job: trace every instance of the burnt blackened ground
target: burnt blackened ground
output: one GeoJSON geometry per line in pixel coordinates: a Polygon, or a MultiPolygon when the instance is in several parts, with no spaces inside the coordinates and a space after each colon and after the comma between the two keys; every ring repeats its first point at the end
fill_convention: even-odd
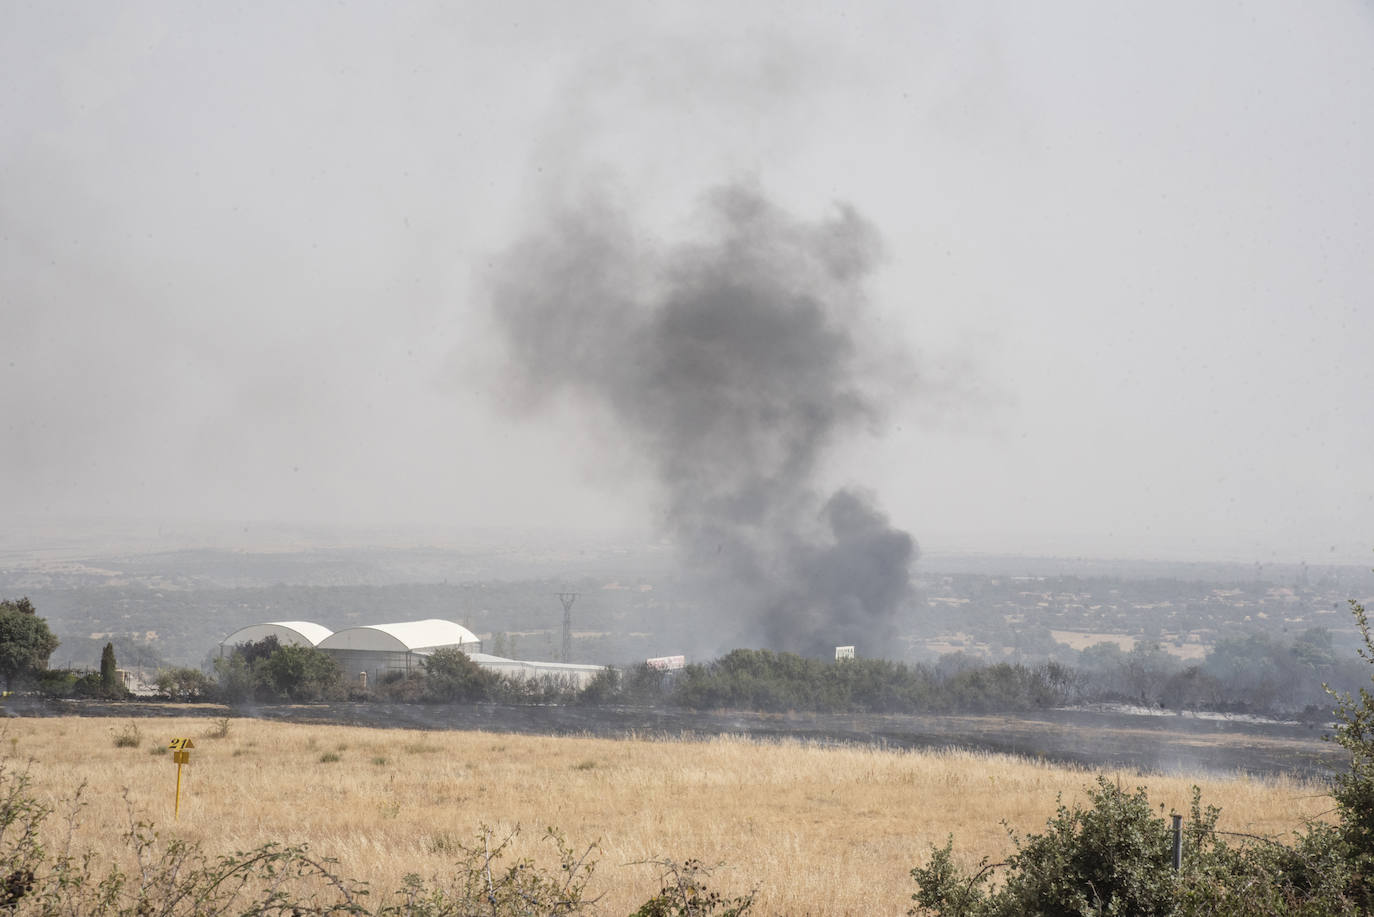
{"type": "Polygon", "coordinates": [[[1324,729],[1317,725],[1066,709],[1014,715],[881,715],[725,712],[705,713],[667,709],[477,704],[430,705],[382,703],[345,703],[227,707],[216,705],[61,701],[14,697],[4,703],[9,716],[244,716],[288,722],[434,730],[470,730],[547,735],[586,735],[610,738],[672,738],[742,735],[761,740],[797,739],[822,744],[858,744],[900,749],[968,748],[1101,769],[1125,769],[1141,773],[1286,774],[1324,780],[1343,765],[1341,750],[1322,739],[1324,729]]]}

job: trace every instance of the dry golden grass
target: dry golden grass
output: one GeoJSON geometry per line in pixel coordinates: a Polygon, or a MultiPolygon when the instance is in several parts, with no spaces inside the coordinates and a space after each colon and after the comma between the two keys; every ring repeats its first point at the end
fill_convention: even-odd
{"type": "MultiPolygon", "coordinates": [[[[453,861],[453,843],[471,840],[483,823],[501,831],[522,825],[517,851],[551,863],[542,828],[558,826],[576,848],[598,841],[602,853],[590,890],[604,894],[598,912],[626,915],[656,890],[654,869],[642,862],[664,856],[725,863],[712,886],[735,894],[757,885],[759,914],[904,914],[914,887],[908,872],[952,832],[966,861],[1006,854],[1010,846],[1001,821],[1020,831],[1041,829],[1061,792],[1066,802],[1081,799],[1093,773],[1005,757],[955,751],[903,752],[870,748],[825,748],[794,742],[758,744],[741,738],[669,741],[539,737],[475,732],[424,732],[234,720],[224,738],[212,738],[214,720],[187,718],[139,719],[140,747],[115,747],[115,735],[129,727],[127,719],[9,719],[0,736],[6,767],[27,767],[38,795],[62,812],[83,783],[88,804],[80,817],[78,844],[120,857],[129,820],[124,791],[136,817],[156,822],[162,834],[194,840],[212,853],[247,849],[268,841],[308,842],[315,853],[337,858],[343,875],[369,881],[376,891],[398,889],[405,874],[441,875],[453,861]],[[180,735],[195,740],[190,767],[184,772],[180,820],[173,822],[174,765],[164,746],[180,735]]],[[[1147,784],[1153,803],[1186,813],[1193,782],[1223,811],[1222,829],[1281,836],[1331,805],[1320,787],[1289,780],[1160,777],[1108,772],[1128,789],[1147,784]]]]}

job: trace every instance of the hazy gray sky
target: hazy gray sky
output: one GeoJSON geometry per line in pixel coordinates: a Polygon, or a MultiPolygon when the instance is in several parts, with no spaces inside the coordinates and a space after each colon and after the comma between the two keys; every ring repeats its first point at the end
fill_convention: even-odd
{"type": "Polygon", "coordinates": [[[826,455],[822,475],[833,486],[862,486],[927,550],[1364,562],[1374,547],[1374,8],[1364,2],[857,4],[54,3],[10,1],[0,5],[0,501],[13,525],[80,517],[654,528],[660,497],[647,470],[575,407],[512,414],[489,308],[490,267],[563,201],[601,198],[652,243],[682,238],[705,193],[728,182],[752,187],[797,219],[816,223],[848,204],[878,231],[884,255],[868,279],[869,309],[889,352],[909,351],[918,373],[882,419],[826,455]]]}

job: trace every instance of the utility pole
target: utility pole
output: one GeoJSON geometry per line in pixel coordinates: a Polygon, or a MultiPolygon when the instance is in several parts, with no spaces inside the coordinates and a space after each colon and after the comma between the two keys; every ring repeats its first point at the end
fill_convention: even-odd
{"type": "Polygon", "coordinates": [[[571,647],[571,618],[570,611],[579,594],[574,592],[555,593],[563,605],[562,660],[565,664],[570,661],[571,647]]]}

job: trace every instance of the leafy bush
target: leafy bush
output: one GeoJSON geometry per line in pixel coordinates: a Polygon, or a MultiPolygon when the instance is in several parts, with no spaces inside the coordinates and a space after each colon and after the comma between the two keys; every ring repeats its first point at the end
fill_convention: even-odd
{"type": "MultiPolygon", "coordinates": [[[[1374,696],[1367,687],[1361,687],[1356,695],[1332,693],[1337,702],[1337,727],[1330,738],[1350,754],[1349,770],[1336,775],[1333,796],[1340,814],[1339,832],[1348,849],[1354,872],[1352,880],[1354,893],[1365,908],[1374,910],[1374,696]]],[[[1374,664],[1374,640],[1365,608],[1352,600],[1350,606],[1364,645],[1358,652],[1364,661],[1374,664]]]]}
{"type": "Polygon", "coordinates": [[[155,686],[160,694],[174,701],[191,702],[211,700],[216,696],[216,685],[209,676],[197,669],[186,667],[176,667],[159,670],[155,680],[155,686]]]}
{"type": "Polygon", "coordinates": [[[342,673],[337,663],[328,653],[311,646],[281,645],[274,635],[263,640],[236,646],[230,654],[215,661],[219,699],[230,703],[248,701],[289,701],[294,702],[339,699],[343,696],[342,673]]]}
{"type": "Polygon", "coordinates": [[[0,675],[7,690],[35,678],[47,667],[49,658],[60,642],[51,632],[45,619],[37,615],[36,610],[28,598],[0,601],[0,675]]]}
{"type": "Polygon", "coordinates": [[[660,867],[660,891],[633,913],[630,917],[705,917],[712,914],[721,917],[740,917],[751,909],[755,893],[730,898],[708,888],[705,879],[711,876],[712,871],[699,860],[690,859],[679,862],[669,859],[652,861],[660,867]]]}
{"type": "Polygon", "coordinates": [[[499,675],[480,666],[461,650],[446,647],[435,651],[423,660],[427,699],[444,702],[489,700],[500,681],[499,675]]]}
{"type": "Polygon", "coordinates": [[[375,697],[389,701],[403,703],[418,703],[428,699],[428,679],[423,671],[390,671],[383,674],[376,681],[373,693],[375,697]]]}
{"type": "Polygon", "coordinates": [[[70,697],[75,691],[75,687],[80,677],[80,673],[69,669],[55,669],[43,671],[37,674],[35,680],[35,686],[38,691],[51,697],[70,697]]]}
{"type": "Polygon", "coordinates": [[[620,675],[617,670],[608,666],[598,671],[587,684],[577,695],[577,701],[582,704],[601,705],[614,703],[620,692],[620,675]]]}
{"type": "Polygon", "coordinates": [[[456,849],[457,859],[452,877],[427,884],[417,875],[408,875],[399,894],[400,902],[376,912],[387,917],[434,917],[475,914],[503,917],[586,914],[596,899],[587,897],[587,884],[595,868],[597,848],[593,843],[578,854],[555,829],[548,828],[543,839],[555,847],[559,863],[556,871],[543,870],[527,857],[505,866],[502,861],[520,829],[516,828],[499,840],[491,829],[483,826],[472,846],[446,839],[445,845],[456,849]]]}
{"type": "Polygon", "coordinates": [[[1100,776],[1086,806],[1059,806],[1043,833],[1012,837],[1015,851],[1004,864],[983,862],[969,875],[955,865],[952,837],[943,848],[934,849],[927,864],[911,871],[919,887],[911,913],[967,917],[1031,917],[1085,914],[1196,915],[1255,914],[1344,914],[1357,912],[1346,888],[1348,872],[1335,831],[1315,824],[1292,847],[1255,837],[1238,846],[1229,846],[1215,827],[1221,811],[1214,807],[1203,808],[1197,788],[1185,825],[1182,869],[1175,873],[1172,862],[1172,824],[1151,808],[1145,787],[1128,792],[1100,776]],[[1001,884],[992,884],[997,870],[1001,870],[1001,884]]]}

